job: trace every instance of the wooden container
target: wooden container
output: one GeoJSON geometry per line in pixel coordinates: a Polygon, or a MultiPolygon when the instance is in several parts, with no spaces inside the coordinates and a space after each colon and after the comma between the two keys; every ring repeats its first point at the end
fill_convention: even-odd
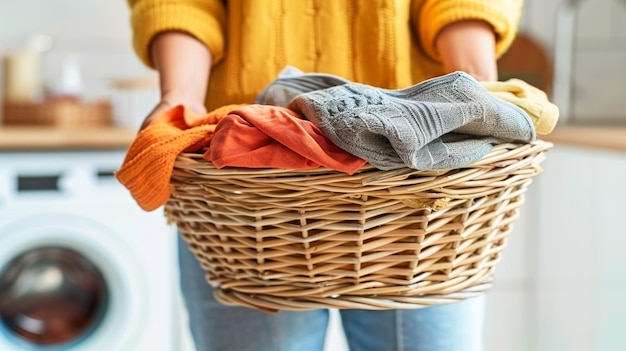
{"type": "Polygon", "coordinates": [[[40,126],[63,127],[112,126],[112,110],[110,102],[106,101],[81,102],[75,100],[63,99],[61,100],[53,100],[36,103],[8,102],[3,102],[3,124],[8,126],[19,125],[40,126]]]}

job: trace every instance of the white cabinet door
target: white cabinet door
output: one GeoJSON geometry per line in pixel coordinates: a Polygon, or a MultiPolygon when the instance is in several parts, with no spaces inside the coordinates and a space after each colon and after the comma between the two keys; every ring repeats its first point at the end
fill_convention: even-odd
{"type": "Polygon", "coordinates": [[[626,346],[626,256],[626,207],[623,202],[626,198],[626,154],[612,153],[604,151],[559,146],[550,151],[548,158],[544,164],[545,171],[535,184],[541,193],[540,213],[538,217],[536,264],[534,298],[536,302],[534,324],[537,345],[533,350],[544,351],[566,350],[571,351],[612,351],[623,350],[626,346]]]}

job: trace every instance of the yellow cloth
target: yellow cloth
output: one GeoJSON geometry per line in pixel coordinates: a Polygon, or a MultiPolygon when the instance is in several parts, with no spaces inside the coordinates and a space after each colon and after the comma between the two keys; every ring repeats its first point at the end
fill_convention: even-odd
{"type": "Polygon", "coordinates": [[[150,65],[149,44],[156,34],[168,30],[176,30],[189,33],[205,43],[212,53],[214,60],[208,95],[207,108],[211,110],[220,106],[236,103],[252,103],[262,89],[272,82],[281,70],[289,64],[307,72],[331,73],[353,81],[390,89],[403,88],[444,73],[435,45],[436,36],[448,24],[465,19],[484,20],[494,28],[496,35],[496,55],[506,52],[517,32],[524,0],[271,0],[127,0],[131,8],[134,48],[145,64],[150,65]]]}
{"type": "Polygon", "coordinates": [[[503,82],[481,82],[480,84],[487,90],[497,97],[514,104],[526,111],[530,117],[538,134],[549,134],[553,130],[557,123],[559,116],[559,110],[557,106],[549,101],[546,93],[539,89],[519,79],[511,79],[503,82]]]}

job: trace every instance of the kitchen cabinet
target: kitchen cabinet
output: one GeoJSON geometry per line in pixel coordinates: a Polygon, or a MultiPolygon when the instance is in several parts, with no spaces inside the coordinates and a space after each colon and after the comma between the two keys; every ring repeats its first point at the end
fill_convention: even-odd
{"type": "Polygon", "coordinates": [[[626,153],[573,146],[559,146],[552,150],[545,164],[546,171],[538,180],[536,185],[541,197],[537,219],[537,231],[534,235],[538,241],[535,267],[533,295],[536,302],[534,324],[537,347],[532,350],[543,351],[565,350],[572,351],[612,351],[623,350],[626,340],[624,329],[626,322],[626,303],[623,298],[626,294],[626,256],[622,253],[626,243],[626,216],[622,202],[626,197],[626,153]]]}
{"type": "Polygon", "coordinates": [[[489,292],[485,330],[485,351],[491,351],[592,351],[621,351],[626,343],[624,332],[626,324],[626,275],[626,256],[622,253],[626,244],[626,216],[622,202],[626,197],[626,129],[621,127],[559,126],[552,134],[544,137],[556,144],[542,165],[544,172],[535,178],[526,195],[526,202],[509,238],[509,247],[505,250],[497,271],[493,290],[489,292]]]}

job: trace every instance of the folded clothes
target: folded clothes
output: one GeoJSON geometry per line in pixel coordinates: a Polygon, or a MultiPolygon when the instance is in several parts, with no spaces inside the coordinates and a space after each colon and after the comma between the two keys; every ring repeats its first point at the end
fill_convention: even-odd
{"type": "Polygon", "coordinates": [[[405,89],[389,90],[356,83],[349,83],[298,95],[289,103],[288,108],[300,113],[320,128],[335,144],[354,155],[361,157],[380,169],[386,170],[407,167],[422,170],[456,168],[464,166],[485,156],[494,143],[521,141],[529,142],[535,139],[535,131],[529,116],[517,106],[497,98],[484,89],[475,79],[463,72],[457,72],[430,79],[405,89]],[[444,137],[453,132],[453,136],[444,137]]]}

